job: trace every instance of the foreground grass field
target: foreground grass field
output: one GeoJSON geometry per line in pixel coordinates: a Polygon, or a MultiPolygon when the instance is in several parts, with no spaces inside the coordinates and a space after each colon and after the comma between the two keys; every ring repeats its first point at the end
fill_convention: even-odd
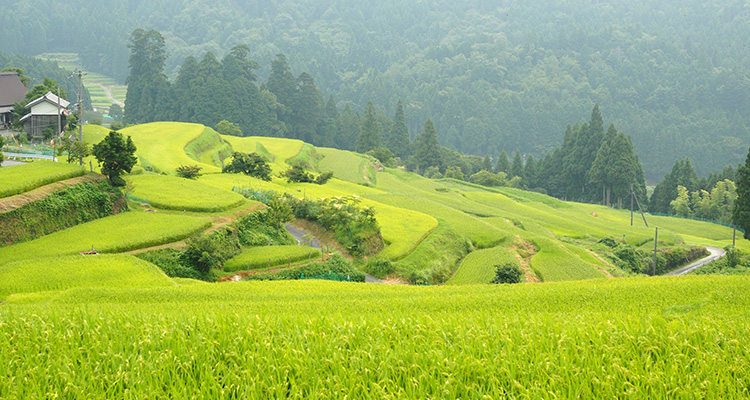
{"type": "Polygon", "coordinates": [[[545,285],[409,287],[309,281],[285,282],[244,282],[216,285],[204,284],[154,288],[78,287],[59,292],[10,295],[0,309],[0,398],[134,398],[146,393],[152,398],[293,398],[316,399],[343,398],[372,399],[431,398],[628,398],[637,399],[682,398],[722,399],[747,397],[750,384],[750,314],[749,277],[642,278],[549,284],[545,285]]]}

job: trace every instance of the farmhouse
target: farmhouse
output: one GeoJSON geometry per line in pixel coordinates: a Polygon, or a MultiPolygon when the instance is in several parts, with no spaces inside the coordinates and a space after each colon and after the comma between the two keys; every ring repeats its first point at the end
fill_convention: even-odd
{"type": "Polygon", "coordinates": [[[13,108],[15,103],[24,100],[27,90],[19,78],[17,72],[0,72],[0,130],[4,130],[9,129],[13,116],[13,108]]]}
{"type": "Polygon", "coordinates": [[[27,109],[32,109],[30,113],[20,119],[24,126],[24,130],[30,137],[37,137],[42,136],[42,131],[48,128],[52,128],[61,133],[66,123],[69,113],[66,107],[71,103],[48,91],[46,94],[30,102],[26,106],[27,109]]]}

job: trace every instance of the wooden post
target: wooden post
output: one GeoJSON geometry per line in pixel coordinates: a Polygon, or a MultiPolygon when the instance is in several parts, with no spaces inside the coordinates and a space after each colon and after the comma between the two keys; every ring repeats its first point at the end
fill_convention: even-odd
{"type": "Polygon", "coordinates": [[[734,248],[736,243],[736,227],[733,223],[733,243],[732,247],[734,248]]]}
{"type": "Polygon", "coordinates": [[[631,183],[631,216],[630,223],[631,227],[633,226],[634,210],[634,193],[633,186],[631,183]]]}

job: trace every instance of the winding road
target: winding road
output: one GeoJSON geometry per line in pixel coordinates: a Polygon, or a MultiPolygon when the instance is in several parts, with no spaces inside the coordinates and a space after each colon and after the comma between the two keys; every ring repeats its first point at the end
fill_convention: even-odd
{"type": "Polygon", "coordinates": [[[710,253],[710,255],[683,267],[664,274],[664,276],[672,276],[683,275],[688,273],[694,270],[718,259],[725,256],[726,252],[722,249],[714,247],[707,246],[706,248],[710,253]]]}
{"type": "MultiPolygon", "coordinates": [[[[317,239],[311,236],[305,231],[294,226],[286,222],[285,228],[298,242],[301,245],[309,246],[318,249],[322,249],[317,239]]],[[[383,283],[382,281],[366,273],[366,283],[383,283]]]]}

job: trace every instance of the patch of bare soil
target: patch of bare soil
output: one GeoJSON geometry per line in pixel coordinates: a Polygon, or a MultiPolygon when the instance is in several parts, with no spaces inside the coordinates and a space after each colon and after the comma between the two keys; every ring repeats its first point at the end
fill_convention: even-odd
{"type": "Polygon", "coordinates": [[[84,182],[98,182],[107,178],[97,174],[87,174],[82,176],[52,183],[18,195],[11,196],[6,198],[0,199],[0,213],[8,212],[39,200],[43,199],[53,193],[84,182]]]}
{"type": "Polygon", "coordinates": [[[521,269],[524,273],[525,279],[527,283],[540,283],[541,279],[536,274],[531,267],[531,258],[538,252],[531,242],[525,241],[518,235],[516,235],[513,246],[509,247],[511,251],[513,251],[515,256],[521,267],[521,269]]]}
{"type": "Polygon", "coordinates": [[[406,280],[402,278],[395,277],[393,278],[386,278],[382,279],[383,284],[398,285],[406,285],[410,284],[406,280]]]}

